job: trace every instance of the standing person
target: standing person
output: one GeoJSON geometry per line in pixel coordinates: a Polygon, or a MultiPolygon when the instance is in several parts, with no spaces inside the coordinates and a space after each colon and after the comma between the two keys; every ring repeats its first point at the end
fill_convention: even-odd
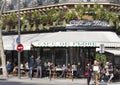
{"type": "Polygon", "coordinates": [[[76,77],[79,78],[81,77],[81,66],[80,62],[78,62],[77,67],[76,73],[76,77]]]}
{"type": "Polygon", "coordinates": [[[32,55],[29,59],[28,63],[29,69],[29,76],[32,81],[33,70],[34,64],[34,56],[32,55]]]}
{"type": "Polygon", "coordinates": [[[42,61],[39,55],[37,59],[36,59],[37,71],[37,77],[39,78],[40,77],[41,79],[42,75],[42,61]]]}
{"type": "Polygon", "coordinates": [[[99,74],[100,72],[99,62],[96,60],[95,60],[93,65],[93,69],[95,80],[95,85],[98,85],[99,74]]]}
{"type": "Polygon", "coordinates": [[[85,73],[86,71],[88,75],[87,76],[87,85],[90,85],[91,78],[92,76],[92,66],[88,63],[85,69],[85,73]]]}
{"type": "Polygon", "coordinates": [[[113,68],[112,63],[108,62],[106,62],[106,67],[105,65],[106,72],[106,76],[107,78],[109,84],[114,76],[113,73],[113,68]]]}
{"type": "Polygon", "coordinates": [[[109,63],[108,69],[110,76],[108,82],[109,83],[110,83],[114,76],[113,71],[113,67],[112,63],[109,63]]]}

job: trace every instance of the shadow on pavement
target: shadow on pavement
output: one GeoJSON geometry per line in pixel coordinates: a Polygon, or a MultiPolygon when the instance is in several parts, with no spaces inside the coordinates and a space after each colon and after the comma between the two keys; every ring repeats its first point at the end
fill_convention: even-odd
{"type": "MultiPolygon", "coordinates": [[[[10,82],[6,80],[2,81],[4,80],[0,80],[0,85],[38,85],[38,84],[34,84],[32,83],[33,84],[28,83],[18,82],[10,82]]],[[[39,85],[40,85],[41,84],[39,84],[39,85]]]]}
{"type": "MultiPolygon", "coordinates": [[[[100,83],[97,85],[109,85],[106,83],[100,83]]],[[[96,84],[92,84],[90,85],[94,85],[96,84]]]]}

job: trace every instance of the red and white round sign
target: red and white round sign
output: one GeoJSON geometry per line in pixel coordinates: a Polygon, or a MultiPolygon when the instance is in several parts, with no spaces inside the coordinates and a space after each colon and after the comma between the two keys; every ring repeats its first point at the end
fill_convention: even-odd
{"type": "Polygon", "coordinates": [[[17,50],[18,52],[22,52],[24,48],[22,44],[18,44],[17,46],[17,50]]]}

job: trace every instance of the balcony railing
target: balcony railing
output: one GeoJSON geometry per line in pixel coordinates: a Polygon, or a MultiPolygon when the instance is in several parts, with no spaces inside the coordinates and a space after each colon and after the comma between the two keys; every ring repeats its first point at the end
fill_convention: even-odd
{"type": "MultiPolygon", "coordinates": [[[[21,7],[22,8],[28,8],[40,6],[51,5],[56,4],[69,3],[96,3],[94,2],[103,3],[113,3],[120,4],[120,0],[22,0],[20,1],[21,7]]],[[[16,10],[17,10],[17,5],[18,5],[16,1],[17,0],[10,0],[13,2],[11,3],[12,2],[7,2],[6,4],[5,11],[16,10]]]]}

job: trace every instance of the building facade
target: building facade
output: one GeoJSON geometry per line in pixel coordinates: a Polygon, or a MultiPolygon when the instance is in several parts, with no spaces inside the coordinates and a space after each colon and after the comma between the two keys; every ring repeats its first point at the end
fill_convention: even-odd
{"type": "MultiPolygon", "coordinates": [[[[120,1],[118,0],[64,0],[20,0],[20,4],[21,10],[20,8],[21,24],[21,40],[24,46],[24,50],[21,54],[21,63],[25,63],[30,55],[34,54],[35,58],[40,55],[41,56],[43,61],[46,62],[51,62],[56,65],[54,66],[66,64],[76,64],[76,65],[80,62],[81,64],[82,72],[81,76],[84,76],[85,65],[89,62],[92,64],[95,59],[96,53],[96,48],[99,48],[100,44],[104,44],[106,46],[104,47],[115,49],[115,48],[120,49],[119,40],[119,38],[113,33],[111,32],[116,32],[116,30],[119,26],[120,14],[120,1]],[[58,13],[59,15],[57,18],[52,16],[57,16],[58,13]],[[65,11],[70,12],[66,14],[65,15],[65,11]],[[115,14],[114,16],[109,14],[111,13],[115,14]],[[110,19],[112,16],[115,20],[110,19]],[[106,16],[102,17],[104,15],[109,15],[111,16],[106,16]],[[102,14],[102,12],[106,13],[108,14],[102,14]],[[111,39],[108,37],[111,36],[111,39]],[[53,17],[52,19],[49,17],[53,17]],[[98,15],[95,17],[93,16],[98,15]],[[52,10],[54,11],[49,11],[52,10]],[[71,13],[73,14],[68,14],[71,13]],[[57,32],[60,31],[62,32],[57,32]],[[69,32],[72,31],[74,32],[69,32]],[[84,31],[86,32],[81,32],[84,31]],[[105,31],[107,32],[102,32],[105,31]]],[[[4,47],[7,59],[10,59],[17,64],[17,60],[16,56],[18,56],[17,53],[16,48],[17,44],[16,42],[18,29],[17,28],[17,22],[18,18],[16,18],[18,15],[18,4],[16,0],[7,0],[6,5],[2,16],[3,16],[4,25],[3,26],[3,39],[4,47]],[[6,40],[8,40],[9,39],[8,43],[6,40]]]]}

